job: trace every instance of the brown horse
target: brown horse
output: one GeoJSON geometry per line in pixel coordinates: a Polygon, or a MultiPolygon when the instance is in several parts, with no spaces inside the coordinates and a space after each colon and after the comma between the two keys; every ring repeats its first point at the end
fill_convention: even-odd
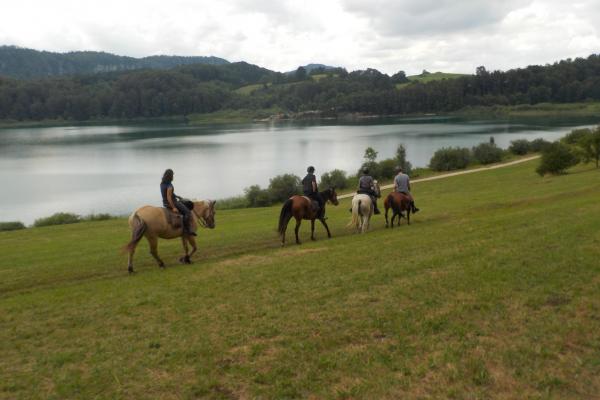
{"type": "MultiPolygon", "coordinates": [[[[134,211],[129,218],[129,225],[132,231],[131,240],[123,249],[128,252],[128,269],[129,273],[133,273],[133,258],[136,247],[141,238],[145,236],[149,243],[151,254],[157,262],[160,268],[164,268],[165,265],[158,255],[157,250],[158,238],[171,239],[181,237],[185,254],[178,260],[183,263],[190,264],[191,260],[190,258],[197,250],[196,242],[194,236],[183,235],[183,222],[180,214],[176,214],[163,207],[143,206],[134,211]],[[188,241],[192,248],[191,253],[188,253],[188,241]]],[[[191,232],[195,232],[199,225],[212,229],[215,227],[215,205],[216,201],[193,201],[193,208],[191,212],[190,223],[191,232]]]]}
{"type": "Polygon", "coordinates": [[[400,226],[401,217],[405,217],[410,225],[411,199],[408,195],[401,193],[397,192],[393,192],[388,195],[384,201],[385,212],[386,228],[388,227],[388,210],[391,208],[393,212],[391,220],[391,229],[394,225],[394,218],[398,215],[398,226],[400,226]],[[403,211],[406,211],[406,217],[404,216],[403,211]]]}
{"type": "MultiPolygon", "coordinates": [[[[331,238],[331,234],[325,219],[319,216],[317,211],[313,208],[313,201],[307,197],[296,195],[286,201],[283,206],[280,214],[278,230],[282,241],[282,246],[285,246],[285,234],[289,221],[293,216],[296,220],[295,235],[297,244],[301,243],[298,236],[300,226],[302,219],[311,221],[311,240],[315,240],[314,231],[315,219],[319,219],[327,231],[328,237],[331,238]]],[[[337,194],[334,187],[319,193],[324,201],[323,209],[327,201],[337,206],[339,203],[337,199],[337,194]]]]}

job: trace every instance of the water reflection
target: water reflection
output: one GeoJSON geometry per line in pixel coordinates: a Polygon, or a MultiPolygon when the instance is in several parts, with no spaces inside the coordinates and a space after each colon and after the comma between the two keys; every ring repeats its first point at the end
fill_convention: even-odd
{"type": "Polygon", "coordinates": [[[241,194],[244,188],[254,184],[267,185],[270,177],[289,172],[302,175],[307,165],[315,165],[318,174],[337,168],[353,172],[360,166],[365,147],[370,146],[379,152],[379,159],[392,157],[398,144],[403,143],[406,147],[409,160],[416,166],[425,166],[436,149],[451,146],[472,146],[493,136],[500,147],[507,147],[512,140],[542,138],[554,140],[576,126],[590,126],[599,120],[581,119],[478,121],[444,117],[423,117],[352,122],[326,121],[288,122],[273,124],[208,125],[197,127],[181,125],[102,126],[0,129],[0,184],[4,188],[0,193],[0,221],[15,220],[31,223],[35,218],[59,211],[70,211],[79,213],[104,212],[123,214],[142,204],[160,204],[158,184],[165,168],[173,168],[176,172],[176,189],[183,195],[201,198],[219,198],[241,194]]]}

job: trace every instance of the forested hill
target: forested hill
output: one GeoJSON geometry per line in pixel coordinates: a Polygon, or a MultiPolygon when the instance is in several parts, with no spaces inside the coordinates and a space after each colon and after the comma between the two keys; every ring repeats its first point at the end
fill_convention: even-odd
{"type": "Polygon", "coordinates": [[[215,57],[205,57],[201,56],[195,57],[169,56],[152,56],[141,58],[126,57],[103,52],[84,51],[64,53],[57,53],[45,51],[40,51],[12,46],[0,46],[0,76],[11,77],[21,79],[27,79],[45,77],[131,70],[147,68],[152,69],[166,69],[181,65],[196,64],[206,64],[217,65],[228,64],[227,60],[215,57]]]}
{"type": "Polygon", "coordinates": [[[448,112],[471,106],[533,104],[546,102],[569,103],[591,100],[600,101],[600,55],[592,55],[587,58],[570,59],[543,66],[533,66],[505,71],[489,71],[482,67],[478,67],[475,74],[430,81],[410,81],[402,70],[391,76],[372,69],[349,72],[342,68],[320,69],[308,72],[302,67],[292,74],[280,73],[242,62],[219,65],[197,64],[177,67],[167,70],[143,70],[30,80],[0,78],[0,119],[17,121],[51,119],[80,120],[111,118],[149,118],[208,113],[225,110],[242,110],[254,115],[269,113],[295,113],[311,111],[308,115],[335,117],[347,113],[375,114],[380,115],[448,112]]]}

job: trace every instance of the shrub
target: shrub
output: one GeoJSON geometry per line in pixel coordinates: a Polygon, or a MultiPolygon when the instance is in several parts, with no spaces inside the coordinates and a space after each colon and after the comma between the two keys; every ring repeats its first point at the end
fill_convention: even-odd
{"type": "Polygon", "coordinates": [[[397,160],[393,159],[387,159],[380,162],[378,166],[378,179],[389,179],[393,178],[396,174],[396,169],[398,166],[397,160]]]}
{"type": "Polygon", "coordinates": [[[410,175],[412,170],[412,164],[408,161],[406,159],[406,150],[404,146],[405,145],[400,144],[397,149],[396,152],[396,158],[397,166],[403,167],[402,168],[404,173],[410,175]]]}
{"type": "Polygon", "coordinates": [[[366,167],[369,171],[369,175],[370,175],[376,179],[379,179],[380,176],[379,165],[380,164],[375,161],[368,161],[363,163],[357,173],[357,176],[362,176],[363,172],[363,171],[366,167]]]}
{"type": "Polygon", "coordinates": [[[257,185],[253,185],[245,189],[245,196],[247,200],[250,207],[263,207],[271,205],[272,201],[270,193],[267,189],[262,189],[257,185]]]}
{"type": "Polygon", "coordinates": [[[511,140],[508,150],[512,153],[516,155],[523,155],[527,154],[530,150],[530,146],[531,146],[529,141],[525,139],[520,139],[512,141],[511,140]]]}
{"type": "Polygon", "coordinates": [[[0,222],[0,231],[12,231],[16,230],[25,229],[25,225],[21,222],[17,221],[11,221],[9,222],[0,222]]]}
{"type": "Polygon", "coordinates": [[[436,151],[430,161],[430,168],[437,171],[447,171],[466,168],[471,161],[471,154],[469,148],[462,148],[457,147],[453,148],[442,148],[436,151]]]}
{"type": "Polygon", "coordinates": [[[542,151],[541,163],[536,170],[537,173],[542,176],[548,173],[553,174],[560,174],[565,172],[570,167],[577,164],[579,161],[577,157],[569,146],[561,142],[555,142],[550,144],[547,148],[542,151]]]}
{"type": "Polygon", "coordinates": [[[583,159],[586,163],[588,162],[595,161],[596,168],[598,168],[600,163],[600,126],[580,140],[579,145],[582,152],[583,159]]]}
{"type": "Polygon", "coordinates": [[[112,219],[116,218],[116,217],[107,213],[102,213],[96,214],[92,213],[82,218],[82,220],[89,221],[99,221],[112,219]]]}
{"type": "Polygon", "coordinates": [[[345,171],[337,169],[333,169],[335,170],[322,174],[320,184],[320,189],[323,190],[327,188],[334,187],[337,189],[345,189],[348,185],[348,179],[345,171]]]}
{"type": "Polygon", "coordinates": [[[473,156],[479,163],[484,164],[489,164],[501,161],[502,157],[503,151],[494,144],[490,143],[482,143],[473,148],[473,156]]]}
{"type": "Polygon", "coordinates": [[[229,209],[233,209],[246,208],[250,205],[247,196],[242,195],[223,199],[221,199],[216,203],[216,208],[222,210],[229,209]]]}
{"type": "Polygon", "coordinates": [[[547,148],[552,143],[542,138],[538,138],[530,142],[530,151],[535,152],[540,152],[547,148]]]}
{"type": "Polygon", "coordinates": [[[49,217],[41,218],[35,220],[34,225],[35,227],[39,227],[55,225],[68,224],[81,222],[81,216],[71,213],[56,213],[49,217]]]}
{"type": "Polygon", "coordinates": [[[291,174],[283,174],[270,179],[270,183],[268,189],[270,193],[271,197],[274,202],[281,201],[285,201],[293,195],[300,193],[301,180],[298,176],[291,174]]]}
{"type": "Polygon", "coordinates": [[[577,129],[573,130],[562,138],[560,141],[566,144],[568,144],[572,145],[577,144],[581,142],[588,136],[591,134],[591,130],[586,128],[582,128],[584,129],[577,129]]]}

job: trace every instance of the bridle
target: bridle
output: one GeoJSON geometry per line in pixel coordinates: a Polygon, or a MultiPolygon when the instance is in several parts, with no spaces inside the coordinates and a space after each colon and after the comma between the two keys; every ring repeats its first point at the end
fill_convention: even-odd
{"type": "Polygon", "coordinates": [[[196,216],[197,221],[199,221],[200,225],[205,228],[210,228],[206,219],[203,215],[197,215],[199,214],[195,211],[197,210],[192,209],[193,214],[196,216]]]}

